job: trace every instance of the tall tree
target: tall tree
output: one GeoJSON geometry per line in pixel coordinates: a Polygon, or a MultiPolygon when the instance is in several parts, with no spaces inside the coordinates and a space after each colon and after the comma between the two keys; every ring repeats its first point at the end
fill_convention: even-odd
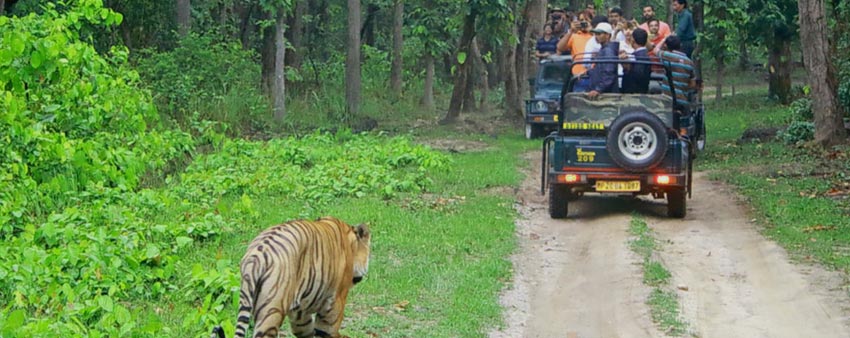
{"type": "Polygon", "coordinates": [[[286,60],[287,66],[300,70],[303,58],[304,50],[303,46],[304,26],[304,17],[306,13],[307,5],[304,0],[293,0],[293,6],[292,15],[289,16],[289,22],[287,31],[287,40],[293,48],[287,49],[285,58],[286,60]]]}
{"type": "Polygon", "coordinates": [[[467,84],[469,72],[467,70],[470,66],[471,62],[467,62],[467,57],[471,52],[471,44],[475,34],[476,19],[478,15],[478,11],[476,7],[471,7],[464,17],[462,34],[458,45],[457,60],[454,77],[454,86],[448,111],[446,115],[440,122],[444,124],[449,123],[454,123],[460,115],[467,84]]]}
{"type": "Polygon", "coordinates": [[[521,110],[522,104],[522,100],[521,96],[529,92],[529,84],[527,80],[530,74],[535,74],[537,62],[533,62],[532,55],[537,38],[542,36],[543,27],[546,21],[546,0],[528,0],[525,6],[521,23],[518,26],[521,40],[518,47],[516,56],[517,66],[516,70],[517,76],[519,97],[514,105],[519,105],[521,110]]]}
{"type": "Polygon", "coordinates": [[[792,0],[757,0],[750,2],[749,13],[751,18],[750,25],[750,35],[756,37],[768,48],[769,95],[783,103],[789,103],[791,99],[791,41],[796,38],[797,22],[795,18],[798,12],[797,3],[792,0]]]}
{"type": "Polygon", "coordinates": [[[847,136],[843,126],[843,121],[840,107],[836,95],[838,86],[835,69],[830,54],[830,48],[829,33],[826,20],[823,0],[800,0],[799,4],[801,39],[807,42],[807,46],[803,48],[803,52],[808,75],[808,81],[811,87],[812,103],[815,127],[815,141],[826,146],[838,144],[846,140],[847,136]]]}
{"type": "Polygon", "coordinates": [[[274,37],[275,47],[274,75],[273,88],[273,99],[274,119],[278,121],[282,121],[286,113],[285,104],[285,65],[286,43],[285,39],[286,15],[284,11],[280,10],[276,15],[275,33],[274,37]]]}
{"type": "Polygon", "coordinates": [[[403,47],[403,36],[402,32],[404,16],[404,7],[403,0],[395,0],[393,11],[393,48],[391,70],[391,87],[393,91],[397,96],[401,95],[403,84],[403,61],[402,57],[403,47]]]}
{"type": "Polygon", "coordinates": [[[191,5],[190,0],[177,0],[176,4],[177,8],[176,12],[177,16],[177,20],[178,32],[181,36],[186,36],[191,28],[191,5]]]}
{"type": "Polygon", "coordinates": [[[701,55],[714,59],[716,74],[715,78],[716,84],[715,98],[719,100],[722,96],[724,77],[728,61],[743,49],[747,42],[743,38],[746,31],[740,28],[750,20],[746,10],[749,1],[743,0],[726,0],[722,1],[711,1],[705,5],[705,23],[700,38],[701,55]]]}
{"type": "Polygon", "coordinates": [[[350,119],[359,114],[360,105],[361,83],[361,70],[360,57],[361,43],[360,38],[361,16],[361,7],[360,0],[347,0],[348,14],[348,33],[346,63],[345,77],[346,107],[346,118],[350,119]]]}
{"type": "Polygon", "coordinates": [[[623,10],[625,18],[630,20],[634,18],[635,17],[636,5],[636,1],[634,0],[622,0],[621,3],[621,9],[623,10]]]}

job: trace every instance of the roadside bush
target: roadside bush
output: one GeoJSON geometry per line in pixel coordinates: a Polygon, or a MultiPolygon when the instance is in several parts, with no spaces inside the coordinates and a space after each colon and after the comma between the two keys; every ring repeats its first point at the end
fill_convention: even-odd
{"type": "Polygon", "coordinates": [[[791,122],[787,128],[781,131],[779,135],[780,139],[787,144],[796,144],[802,142],[810,141],[814,139],[814,133],[815,127],[813,122],[796,120],[791,122]]]}
{"type": "Polygon", "coordinates": [[[143,51],[137,65],[137,69],[154,94],[155,103],[164,116],[183,126],[188,126],[199,120],[212,120],[222,122],[235,127],[228,130],[237,133],[242,130],[263,128],[271,115],[269,103],[260,87],[261,73],[257,55],[251,50],[243,50],[238,43],[217,43],[210,37],[191,34],[179,40],[177,47],[169,51],[143,51]]]}
{"type": "Polygon", "coordinates": [[[814,117],[813,115],[811,99],[807,97],[803,97],[792,102],[789,108],[792,113],[792,119],[795,121],[812,121],[814,117]]]}

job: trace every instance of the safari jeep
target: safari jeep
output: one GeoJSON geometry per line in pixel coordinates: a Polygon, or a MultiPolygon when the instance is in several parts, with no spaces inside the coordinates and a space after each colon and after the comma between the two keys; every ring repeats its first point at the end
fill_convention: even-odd
{"type": "Polygon", "coordinates": [[[569,78],[571,58],[569,55],[564,56],[557,55],[541,60],[535,78],[529,79],[532,98],[525,101],[525,135],[527,139],[542,137],[550,131],[557,129],[557,113],[562,89],[569,78]]]}
{"type": "MultiPolygon", "coordinates": [[[[603,94],[592,100],[585,93],[571,93],[576,78],[564,85],[558,112],[558,130],[545,138],[543,144],[542,193],[548,188],[549,211],[551,218],[563,218],[567,216],[569,203],[588,193],[643,195],[650,195],[657,199],[666,198],[668,217],[683,218],[686,214],[686,201],[692,190],[692,165],[698,151],[702,149],[705,131],[703,122],[704,110],[701,104],[674,109],[673,99],[660,91],[660,81],[668,81],[669,76],[658,74],[653,76],[649,92],[638,94],[603,94]]],[[[663,65],[645,61],[629,61],[635,63],[663,65]]],[[[666,74],[671,72],[665,66],[666,74]]]]}

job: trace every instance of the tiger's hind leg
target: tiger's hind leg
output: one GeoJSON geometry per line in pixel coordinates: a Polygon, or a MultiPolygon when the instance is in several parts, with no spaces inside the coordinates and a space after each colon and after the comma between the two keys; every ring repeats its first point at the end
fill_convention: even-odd
{"type": "Polygon", "coordinates": [[[322,337],[331,337],[335,338],[340,337],[339,332],[343,319],[344,309],[346,302],[348,290],[344,290],[339,292],[336,297],[329,298],[319,311],[317,314],[316,335],[322,337]]]}
{"type": "Polygon", "coordinates": [[[314,325],[315,325],[313,315],[301,310],[289,312],[288,318],[289,317],[291,329],[293,334],[298,338],[310,338],[314,337],[315,332],[314,325]]]}

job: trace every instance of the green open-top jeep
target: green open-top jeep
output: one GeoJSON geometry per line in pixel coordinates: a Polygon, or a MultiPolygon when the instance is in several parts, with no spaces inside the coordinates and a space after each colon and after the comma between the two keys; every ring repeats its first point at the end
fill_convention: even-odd
{"type": "Polygon", "coordinates": [[[704,145],[705,135],[703,104],[697,102],[687,107],[674,106],[673,98],[660,92],[661,81],[670,86],[670,70],[660,63],[645,61],[620,61],[612,60],[595,62],[643,63],[665,68],[667,74],[653,74],[649,92],[637,94],[603,94],[591,100],[586,93],[571,93],[576,77],[564,85],[558,115],[558,131],[546,137],[543,142],[542,192],[549,190],[549,213],[552,218],[563,218],[567,216],[569,203],[588,193],[644,195],[651,194],[654,198],[667,198],[669,216],[680,218],[686,215],[686,199],[691,193],[693,160],[704,145]]]}

